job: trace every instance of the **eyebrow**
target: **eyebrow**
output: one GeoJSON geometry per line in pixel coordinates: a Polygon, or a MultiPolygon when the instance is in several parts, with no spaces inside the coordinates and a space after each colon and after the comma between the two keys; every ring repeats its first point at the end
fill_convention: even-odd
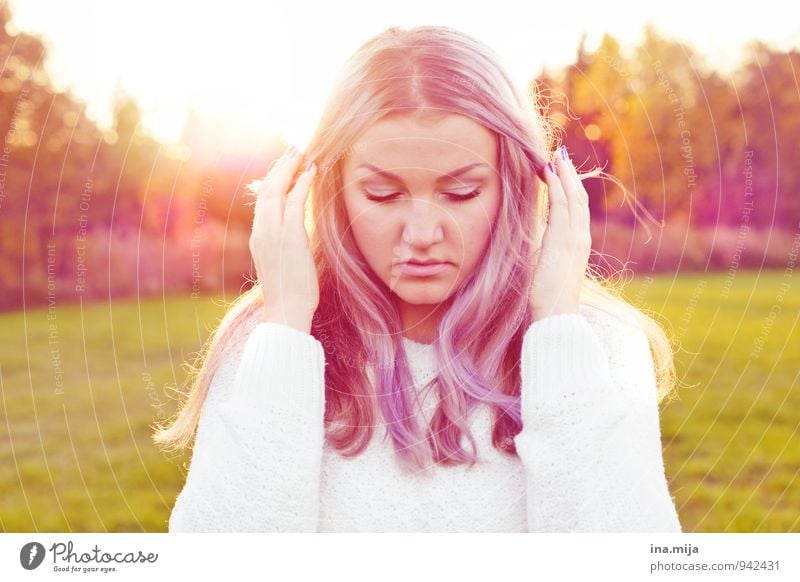
{"type": "MultiPolygon", "coordinates": [[[[467,172],[475,167],[484,166],[488,166],[488,164],[476,162],[451,171],[442,175],[435,180],[435,183],[440,183],[456,177],[467,172]]],[[[363,163],[355,169],[366,168],[383,177],[402,183],[403,181],[398,175],[368,163],[363,163]]]]}

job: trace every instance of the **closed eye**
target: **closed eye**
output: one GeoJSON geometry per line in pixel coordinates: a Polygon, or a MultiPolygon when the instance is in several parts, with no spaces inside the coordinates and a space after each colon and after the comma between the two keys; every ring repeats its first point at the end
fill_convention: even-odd
{"type": "MultiPolygon", "coordinates": [[[[481,192],[480,188],[478,188],[466,194],[458,194],[450,192],[444,192],[442,193],[457,201],[463,201],[477,197],[481,192]]],[[[368,200],[379,202],[387,202],[396,199],[401,193],[397,192],[386,196],[376,196],[371,194],[365,190],[365,193],[368,200]]]]}

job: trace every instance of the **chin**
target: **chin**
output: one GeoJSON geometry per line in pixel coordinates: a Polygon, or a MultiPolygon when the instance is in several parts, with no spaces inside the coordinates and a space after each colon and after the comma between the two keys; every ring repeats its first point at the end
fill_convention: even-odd
{"type": "Polygon", "coordinates": [[[406,278],[402,278],[394,283],[394,287],[387,284],[394,295],[403,301],[408,304],[432,305],[441,303],[449,298],[455,291],[451,281],[438,281],[422,279],[406,278]]]}

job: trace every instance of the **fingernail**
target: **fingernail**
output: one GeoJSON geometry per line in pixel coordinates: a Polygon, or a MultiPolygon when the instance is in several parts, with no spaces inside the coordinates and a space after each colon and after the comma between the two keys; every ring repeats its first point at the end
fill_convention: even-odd
{"type": "Polygon", "coordinates": [[[305,165],[304,172],[308,172],[312,170],[315,166],[314,162],[315,161],[311,160],[305,165]]]}
{"type": "Polygon", "coordinates": [[[560,149],[561,153],[561,156],[563,160],[568,160],[568,153],[565,145],[562,145],[560,149]]]}
{"type": "Polygon", "coordinates": [[[555,169],[551,161],[548,161],[548,162],[547,166],[550,171],[550,172],[555,173],[555,169]]]}
{"type": "Polygon", "coordinates": [[[290,145],[287,149],[285,153],[286,157],[292,158],[296,156],[297,152],[297,150],[294,145],[290,145]]]}

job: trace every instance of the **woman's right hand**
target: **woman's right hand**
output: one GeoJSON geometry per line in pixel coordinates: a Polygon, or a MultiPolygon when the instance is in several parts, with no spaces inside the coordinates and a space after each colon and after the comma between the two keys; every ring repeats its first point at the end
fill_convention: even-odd
{"type": "Polygon", "coordinates": [[[310,187],[316,172],[316,165],[310,162],[291,187],[293,179],[303,155],[292,145],[275,164],[257,187],[253,225],[249,245],[264,298],[264,310],[262,320],[290,326],[310,334],[312,318],[319,302],[318,275],[310,248],[309,238],[304,226],[305,204],[310,187]]]}

